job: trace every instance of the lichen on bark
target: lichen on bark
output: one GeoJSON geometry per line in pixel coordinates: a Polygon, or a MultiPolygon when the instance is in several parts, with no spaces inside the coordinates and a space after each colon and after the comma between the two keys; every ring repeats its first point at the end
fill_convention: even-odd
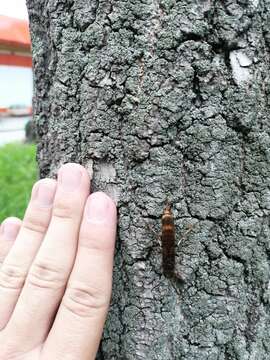
{"type": "Polygon", "coordinates": [[[240,360],[269,358],[269,261],[270,257],[269,228],[270,194],[269,186],[270,172],[269,72],[270,54],[270,1],[150,0],[49,0],[44,2],[28,0],[32,39],[35,81],[34,108],[39,137],[38,159],[41,177],[54,176],[61,163],[73,161],[83,164],[93,176],[91,188],[104,190],[118,202],[119,227],[116,251],[112,302],[98,359],[161,359],[240,360]],[[162,275],[161,252],[157,238],[149,228],[159,232],[162,210],[168,200],[172,205],[179,240],[189,224],[194,224],[193,230],[176,246],[177,260],[176,270],[185,277],[185,284],[180,286],[162,275]]]}

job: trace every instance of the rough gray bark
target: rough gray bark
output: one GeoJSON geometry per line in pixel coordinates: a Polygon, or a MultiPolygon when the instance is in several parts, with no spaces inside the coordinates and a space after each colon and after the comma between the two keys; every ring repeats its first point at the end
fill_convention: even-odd
{"type": "Polygon", "coordinates": [[[41,177],[54,175],[62,162],[74,161],[85,165],[93,176],[93,189],[103,189],[117,200],[119,208],[119,230],[116,254],[112,303],[98,359],[124,359],[255,360],[270,359],[269,266],[270,257],[269,226],[270,196],[270,111],[269,104],[270,82],[270,0],[248,0],[214,1],[206,0],[50,0],[44,1],[28,0],[32,35],[35,76],[34,112],[40,138],[38,156],[41,177]],[[181,285],[163,276],[160,246],[149,225],[159,233],[161,214],[167,200],[172,203],[179,240],[189,224],[195,224],[193,229],[177,247],[177,269],[187,281],[181,285]]]}

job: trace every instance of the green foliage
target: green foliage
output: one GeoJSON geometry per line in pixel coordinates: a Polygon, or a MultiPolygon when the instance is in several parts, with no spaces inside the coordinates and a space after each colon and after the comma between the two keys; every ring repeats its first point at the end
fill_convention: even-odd
{"type": "Polygon", "coordinates": [[[15,216],[21,218],[23,217],[31,192],[33,184],[37,179],[37,167],[35,159],[36,150],[36,146],[32,144],[11,143],[4,146],[0,147],[0,223],[8,216],[15,216]]]}

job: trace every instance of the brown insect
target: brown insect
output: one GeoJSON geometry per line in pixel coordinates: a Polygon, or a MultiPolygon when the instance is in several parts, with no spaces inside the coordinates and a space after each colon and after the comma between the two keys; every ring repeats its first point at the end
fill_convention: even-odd
{"type": "MultiPolygon", "coordinates": [[[[174,219],[171,207],[168,203],[163,211],[162,220],[161,245],[162,245],[162,263],[164,275],[169,278],[173,279],[177,279],[183,281],[183,277],[176,273],[175,268],[175,251],[176,241],[174,219]]],[[[182,241],[193,228],[194,225],[190,225],[179,241],[178,244],[182,241]]]]}
{"type": "Polygon", "coordinates": [[[164,275],[169,278],[175,278],[175,229],[174,220],[170,205],[166,205],[162,217],[162,230],[161,234],[162,256],[162,263],[164,275]]]}

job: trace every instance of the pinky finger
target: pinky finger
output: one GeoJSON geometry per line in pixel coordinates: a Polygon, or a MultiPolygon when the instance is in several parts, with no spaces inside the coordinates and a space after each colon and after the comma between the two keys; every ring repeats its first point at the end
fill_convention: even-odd
{"type": "Polygon", "coordinates": [[[0,227],[0,267],[8,254],[10,250],[13,245],[21,226],[22,221],[20,219],[13,217],[11,217],[4,220],[0,227]]]}

